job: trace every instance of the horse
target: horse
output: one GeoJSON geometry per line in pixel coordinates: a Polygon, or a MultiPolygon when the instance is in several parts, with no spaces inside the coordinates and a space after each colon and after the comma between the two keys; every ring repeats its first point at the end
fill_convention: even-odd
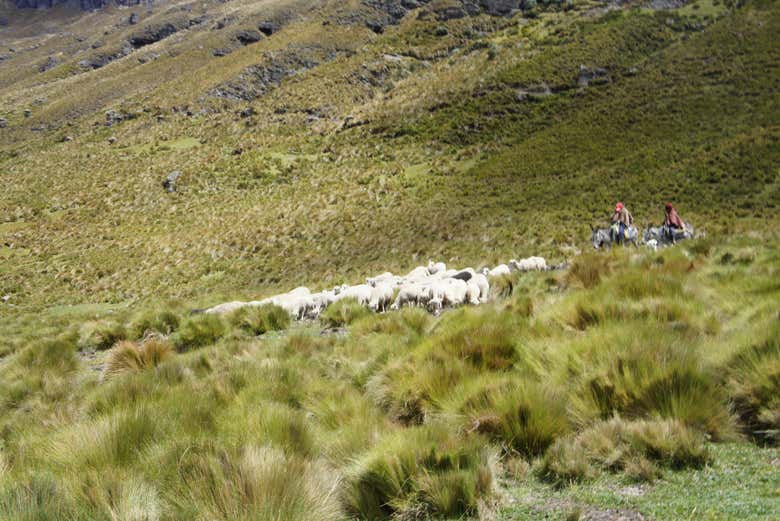
{"type": "Polygon", "coordinates": [[[688,223],[684,223],[684,228],[680,230],[676,229],[673,231],[674,235],[674,240],[672,241],[663,231],[663,227],[658,227],[649,226],[643,230],[643,242],[646,243],[653,239],[657,241],[658,245],[663,246],[669,245],[679,241],[693,238],[695,234],[694,227],[688,223]]]}
{"type": "Polygon", "coordinates": [[[610,250],[613,242],[618,242],[624,245],[627,243],[631,243],[638,248],[638,230],[634,227],[628,228],[628,236],[621,241],[617,241],[615,237],[613,237],[613,231],[611,227],[603,228],[598,228],[594,226],[591,226],[592,232],[591,241],[595,249],[599,249],[603,246],[610,250]]]}

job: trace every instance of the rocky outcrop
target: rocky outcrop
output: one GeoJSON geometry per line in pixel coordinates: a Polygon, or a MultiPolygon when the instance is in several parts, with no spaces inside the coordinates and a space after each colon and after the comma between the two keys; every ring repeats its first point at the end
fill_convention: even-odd
{"type": "Polygon", "coordinates": [[[39,72],[43,73],[57,66],[61,62],[57,58],[49,56],[44,63],[39,66],[39,72]]]}
{"type": "Polygon", "coordinates": [[[280,84],[284,79],[332,60],[341,54],[337,51],[327,50],[317,47],[301,47],[266,53],[263,62],[258,64],[247,67],[233,79],[211,90],[209,95],[234,101],[252,101],[262,96],[270,90],[280,84]]]}
{"type": "Polygon", "coordinates": [[[58,5],[67,4],[79,6],[83,10],[91,10],[98,9],[108,6],[106,5],[132,6],[146,4],[152,4],[154,0],[14,0],[14,5],[18,8],[41,9],[45,9],[54,7],[58,5]]]}
{"type": "Polygon", "coordinates": [[[182,22],[168,22],[170,23],[154,24],[147,26],[142,30],[131,35],[129,42],[131,46],[137,49],[157,42],[172,35],[188,26],[189,25],[182,22]]]}

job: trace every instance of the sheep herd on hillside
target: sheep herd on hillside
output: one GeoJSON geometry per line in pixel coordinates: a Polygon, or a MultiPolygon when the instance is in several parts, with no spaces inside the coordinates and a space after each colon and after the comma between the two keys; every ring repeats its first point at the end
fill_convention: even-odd
{"type": "Polygon", "coordinates": [[[514,259],[491,269],[487,268],[477,271],[472,268],[458,269],[448,269],[444,263],[430,261],[427,266],[417,267],[402,277],[388,272],[366,279],[365,283],[352,286],[346,284],[315,293],[302,286],[286,293],[251,302],[236,301],[220,304],[203,311],[208,314],[227,314],[244,307],[274,304],[286,310],[294,320],[315,319],[329,306],[343,299],[354,299],[361,305],[377,313],[399,309],[405,306],[415,306],[423,308],[434,314],[440,314],[443,309],[467,305],[478,305],[486,302],[489,295],[491,278],[509,275],[514,272],[545,271],[558,268],[548,266],[543,257],[530,257],[518,261],[514,259]]]}

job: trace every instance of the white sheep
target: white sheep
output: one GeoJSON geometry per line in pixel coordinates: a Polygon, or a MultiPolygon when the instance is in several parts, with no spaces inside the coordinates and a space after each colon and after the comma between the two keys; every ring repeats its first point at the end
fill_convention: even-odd
{"type": "Polygon", "coordinates": [[[208,309],[203,313],[210,314],[218,314],[220,315],[230,313],[236,310],[248,305],[248,303],[240,301],[235,301],[221,304],[208,309]]]}
{"type": "Polygon", "coordinates": [[[370,309],[375,312],[385,312],[388,308],[393,300],[394,290],[394,286],[390,284],[381,284],[372,288],[369,304],[370,309]]]}
{"type": "Polygon", "coordinates": [[[374,277],[366,278],[366,283],[371,286],[375,287],[380,284],[389,283],[395,284],[401,278],[394,276],[391,272],[386,272],[374,277]]]}
{"type": "Polygon", "coordinates": [[[486,276],[493,277],[501,276],[505,275],[509,275],[511,272],[510,268],[505,264],[501,264],[491,269],[487,268],[487,267],[482,270],[482,274],[486,276]]]}
{"type": "Polygon", "coordinates": [[[405,281],[423,280],[429,277],[428,267],[419,266],[414,269],[407,274],[404,278],[405,281]]]}
{"type": "Polygon", "coordinates": [[[658,248],[658,241],[655,239],[651,239],[646,242],[646,246],[650,249],[655,252],[657,252],[658,248]]]}
{"type": "Polygon", "coordinates": [[[477,274],[468,282],[473,282],[478,286],[480,291],[479,300],[482,303],[487,302],[489,295],[489,288],[490,290],[489,282],[487,278],[484,274],[477,274]]]}
{"type": "Polygon", "coordinates": [[[469,304],[474,305],[479,305],[481,302],[481,290],[479,285],[473,279],[467,282],[467,290],[466,299],[469,304]]]}
{"type": "Polygon", "coordinates": [[[318,293],[312,294],[311,297],[314,304],[313,308],[307,313],[307,318],[316,319],[320,313],[335,301],[337,297],[335,291],[331,290],[325,290],[318,293]]]}
{"type": "Polygon", "coordinates": [[[527,272],[530,271],[545,271],[548,269],[545,258],[533,256],[519,261],[514,259],[510,260],[509,264],[513,271],[527,272]]]}
{"type": "Polygon", "coordinates": [[[351,286],[341,291],[337,297],[337,300],[348,298],[353,298],[357,300],[360,305],[367,306],[369,305],[372,293],[372,287],[367,284],[359,284],[361,285],[351,286]]]}
{"type": "Polygon", "coordinates": [[[438,262],[434,263],[431,259],[428,264],[427,269],[429,275],[434,275],[438,273],[446,271],[446,264],[442,262],[438,262]]]}
{"type": "Polygon", "coordinates": [[[449,279],[445,287],[444,296],[444,305],[451,307],[461,306],[467,302],[468,284],[462,280],[456,279],[449,279]]]}
{"type": "Polygon", "coordinates": [[[413,283],[405,283],[400,288],[394,302],[390,307],[391,310],[397,310],[404,306],[411,305],[411,306],[422,305],[428,301],[427,284],[413,283]]]}

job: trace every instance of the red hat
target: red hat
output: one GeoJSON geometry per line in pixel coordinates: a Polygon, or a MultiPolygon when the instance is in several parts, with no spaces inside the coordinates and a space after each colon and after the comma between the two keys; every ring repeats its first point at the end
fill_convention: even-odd
{"type": "Polygon", "coordinates": [[[673,204],[669,202],[668,201],[665,206],[667,210],[669,210],[673,209],[673,204]]]}
{"type": "Polygon", "coordinates": [[[623,209],[624,207],[622,202],[619,202],[616,204],[615,211],[619,211],[623,209]]]}

